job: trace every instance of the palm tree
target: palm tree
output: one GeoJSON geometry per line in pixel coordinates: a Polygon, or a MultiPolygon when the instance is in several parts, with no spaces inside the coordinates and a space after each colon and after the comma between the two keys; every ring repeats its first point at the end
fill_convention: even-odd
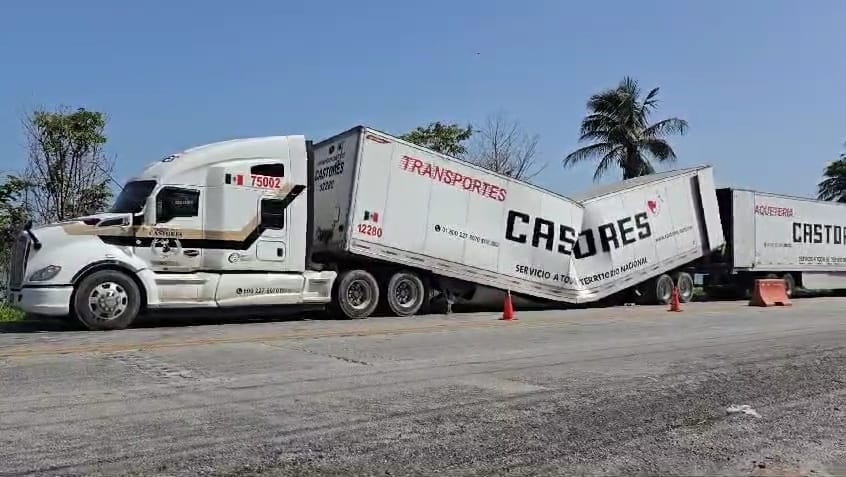
{"type": "Polygon", "coordinates": [[[846,202],[846,153],[842,153],[839,160],[832,162],[826,166],[823,176],[824,178],[818,185],[818,199],[821,200],[841,202],[846,202]]]}
{"type": "Polygon", "coordinates": [[[675,162],[676,154],[664,137],[677,133],[682,135],[688,130],[688,122],[678,118],[665,119],[652,124],[648,123],[649,115],[656,109],[658,102],[657,96],[659,88],[653,88],[642,101],[638,82],[629,77],[625,77],[616,88],[604,90],[592,96],[587,103],[589,114],[582,120],[580,140],[594,142],[569,154],[564,160],[564,166],[567,167],[586,160],[599,159],[593,179],[598,180],[611,166],[619,166],[623,171],[623,180],[653,173],[654,169],[650,159],[663,163],[675,162]]]}

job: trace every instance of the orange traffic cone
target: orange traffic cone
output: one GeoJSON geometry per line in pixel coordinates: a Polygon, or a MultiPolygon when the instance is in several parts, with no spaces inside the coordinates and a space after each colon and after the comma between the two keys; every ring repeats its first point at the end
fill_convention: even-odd
{"type": "Polygon", "coordinates": [[[509,321],[513,321],[518,319],[514,316],[514,313],[511,296],[509,290],[506,295],[504,305],[503,315],[501,320],[509,321]]]}
{"type": "Polygon", "coordinates": [[[679,292],[678,287],[674,287],[672,294],[671,300],[670,307],[668,311],[673,312],[681,312],[682,310],[680,302],[680,296],[679,292]]]}

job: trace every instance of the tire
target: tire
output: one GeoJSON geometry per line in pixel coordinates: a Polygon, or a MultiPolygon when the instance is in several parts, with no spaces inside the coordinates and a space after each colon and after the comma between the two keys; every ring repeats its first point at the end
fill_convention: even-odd
{"type": "Polygon", "coordinates": [[[675,277],[675,285],[679,290],[679,298],[682,303],[688,303],[693,300],[695,288],[693,277],[689,273],[683,272],[678,272],[675,277]]]}
{"type": "Polygon", "coordinates": [[[364,319],[371,315],[379,304],[379,287],[374,275],[364,270],[350,270],[342,272],[336,283],[334,298],[335,307],[341,314],[350,319],[364,319]]]}
{"type": "Polygon", "coordinates": [[[388,305],[392,313],[397,316],[403,317],[416,315],[425,302],[428,292],[427,288],[418,274],[408,271],[401,271],[393,274],[388,282],[385,292],[388,305]]]}
{"type": "Polygon", "coordinates": [[[651,296],[653,299],[653,303],[661,305],[667,305],[670,303],[672,296],[672,291],[675,283],[670,275],[663,274],[653,280],[651,287],[651,296]]]}
{"type": "Polygon", "coordinates": [[[113,270],[102,270],[87,276],[77,285],[73,300],[73,311],[78,320],[89,330],[114,330],[127,328],[136,318],[141,307],[141,293],[135,281],[124,272],[113,270]]]}
{"type": "Polygon", "coordinates": [[[792,274],[786,273],[781,277],[785,281],[786,293],[789,298],[793,297],[796,290],[796,281],[792,274]]]}

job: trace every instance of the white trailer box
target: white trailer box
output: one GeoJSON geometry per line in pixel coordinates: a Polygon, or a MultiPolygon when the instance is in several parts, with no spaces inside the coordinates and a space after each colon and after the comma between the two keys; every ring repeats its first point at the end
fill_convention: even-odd
{"type": "Polygon", "coordinates": [[[578,276],[567,279],[577,302],[592,302],[638,285],[648,285],[638,290],[648,298],[647,302],[668,302],[674,284],[679,286],[682,299],[686,301],[692,297],[693,285],[692,277],[685,271],[694,262],[720,248],[724,241],[711,166],[705,166],[644,176],[601,187],[575,197],[585,208],[579,241],[574,254],[578,276]]]}
{"type": "Polygon", "coordinates": [[[734,276],[741,275],[749,279],[776,275],[785,277],[790,281],[789,287],[798,284],[809,289],[846,287],[846,208],[845,204],[745,190],[727,188],[718,190],[721,212],[726,223],[726,233],[729,245],[725,258],[734,276]]]}
{"type": "Polygon", "coordinates": [[[336,263],[361,261],[363,269],[382,263],[392,266],[400,265],[439,276],[554,300],[566,299],[567,287],[561,277],[575,274],[571,261],[572,249],[582,221],[582,207],[573,200],[448,157],[369,128],[357,127],[314,145],[314,188],[315,192],[313,256],[317,262],[336,263]]]}

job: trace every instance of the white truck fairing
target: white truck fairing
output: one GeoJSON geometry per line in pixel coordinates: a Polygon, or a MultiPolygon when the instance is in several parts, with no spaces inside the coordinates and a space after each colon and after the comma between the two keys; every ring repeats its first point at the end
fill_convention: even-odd
{"type": "Polygon", "coordinates": [[[572,249],[582,221],[582,207],[573,200],[436,153],[372,129],[358,127],[315,145],[315,254],[350,254],[430,271],[438,275],[555,300],[566,298],[568,290],[564,282],[553,278],[576,274],[571,263],[572,249]],[[550,271],[547,277],[536,270],[550,271]]]}

